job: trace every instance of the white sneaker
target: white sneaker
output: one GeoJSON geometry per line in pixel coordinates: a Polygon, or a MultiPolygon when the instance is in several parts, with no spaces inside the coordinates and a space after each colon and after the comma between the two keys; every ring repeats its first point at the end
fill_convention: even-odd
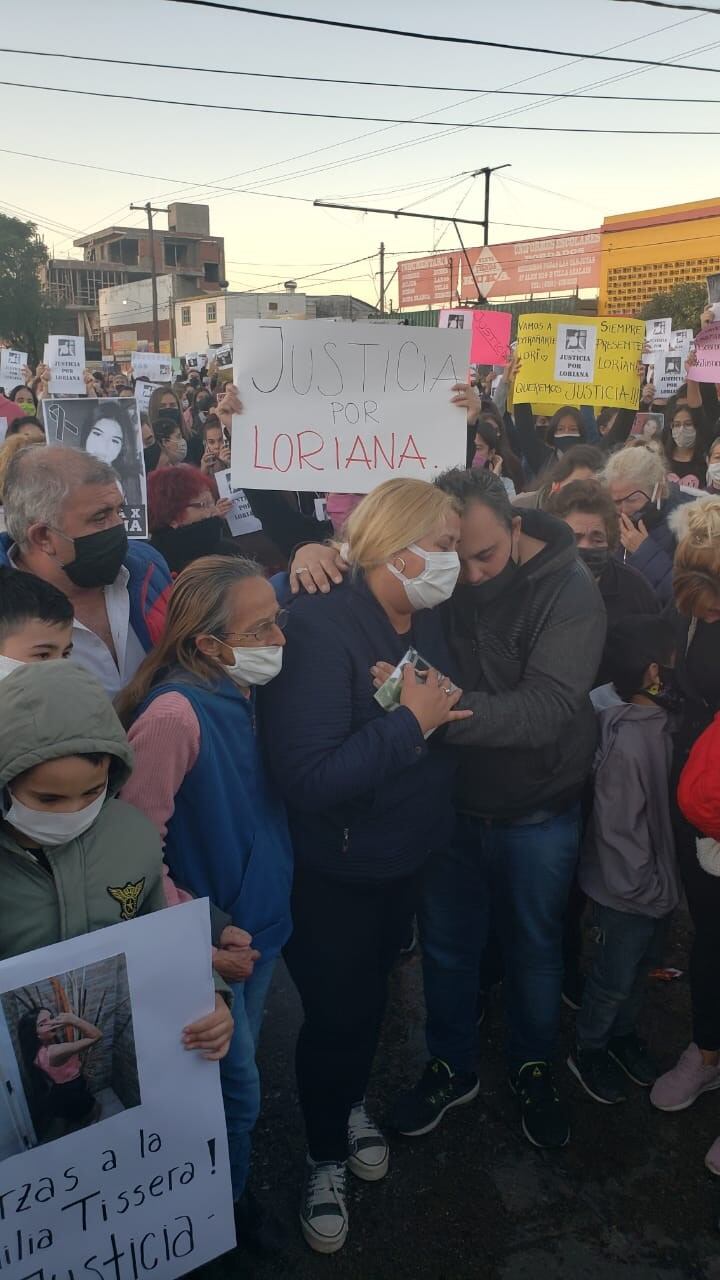
{"type": "Polygon", "coordinates": [[[308,1245],[316,1252],[327,1254],[336,1252],[344,1245],[348,1231],[348,1214],[346,1204],[346,1168],[343,1162],[314,1162],[308,1154],[306,1165],[300,1214],[301,1230],[308,1245]]]}
{"type": "Polygon", "coordinates": [[[387,1172],[389,1163],[389,1150],[387,1141],[382,1133],[369,1117],[364,1102],[353,1105],[348,1122],[348,1133],[349,1151],[348,1168],[359,1178],[366,1181],[376,1181],[382,1179],[387,1172]]]}

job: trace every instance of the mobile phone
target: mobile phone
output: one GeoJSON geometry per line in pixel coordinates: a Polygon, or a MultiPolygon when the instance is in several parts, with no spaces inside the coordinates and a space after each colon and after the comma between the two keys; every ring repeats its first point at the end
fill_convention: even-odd
{"type": "Polygon", "coordinates": [[[402,691],[403,671],[405,666],[410,665],[414,667],[417,676],[422,679],[426,679],[431,665],[411,646],[391,674],[379,689],[375,692],[374,697],[381,707],[389,712],[399,708],[402,691]]]}

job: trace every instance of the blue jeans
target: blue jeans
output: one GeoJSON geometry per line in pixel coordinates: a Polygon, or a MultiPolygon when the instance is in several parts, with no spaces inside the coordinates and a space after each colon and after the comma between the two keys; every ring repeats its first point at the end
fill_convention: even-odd
{"type": "Polygon", "coordinates": [[[228,1054],[219,1064],[228,1138],[233,1196],[236,1201],[244,1190],[249,1170],[252,1132],[259,1114],[261,1099],[260,1079],[256,1061],[256,1050],[267,996],[276,962],[274,958],[257,965],[248,981],[229,984],[233,993],[234,1030],[228,1054]]]}
{"type": "Polygon", "coordinates": [[[591,933],[594,949],[593,962],[584,991],[582,1005],[576,1021],[577,1044],[584,1049],[597,1050],[606,1048],[610,1038],[624,1036],[634,1032],[643,999],[648,970],[661,964],[671,915],[657,918],[624,912],[591,902],[591,933]]]}
{"type": "Polygon", "coordinates": [[[481,979],[479,970],[491,919],[503,953],[508,1064],[513,1073],[528,1061],[550,1060],[555,1051],[559,1022],[563,970],[562,947],[564,913],[578,855],[580,806],[575,806],[538,824],[488,822],[467,816],[459,816],[452,848],[431,858],[425,870],[419,919],[422,943],[428,1050],[458,1073],[475,1072],[477,1063],[476,1005],[481,979]]]}

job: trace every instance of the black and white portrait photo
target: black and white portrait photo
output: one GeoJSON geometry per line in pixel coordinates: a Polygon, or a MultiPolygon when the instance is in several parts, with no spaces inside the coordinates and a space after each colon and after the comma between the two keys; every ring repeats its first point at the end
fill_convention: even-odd
{"type": "Polygon", "coordinates": [[[587,347],[587,329],[579,329],[568,328],[566,332],[565,343],[565,351],[585,351],[587,347]]]}
{"type": "Polygon", "coordinates": [[[80,449],[111,466],[116,473],[125,499],[128,537],[147,537],[147,493],[140,418],[137,402],[130,398],[84,398],[80,399],[43,400],[43,418],[48,443],[80,449]]]}

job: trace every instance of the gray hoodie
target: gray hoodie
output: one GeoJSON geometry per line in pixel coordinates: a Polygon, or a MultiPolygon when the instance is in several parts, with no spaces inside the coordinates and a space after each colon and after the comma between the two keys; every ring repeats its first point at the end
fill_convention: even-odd
{"type": "Polygon", "coordinates": [[[664,709],[621,702],[598,711],[600,739],[594,762],[594,805],[580,857],[579,884],[590,899],[619,911],[659,918],[669,914],[679,903],[680,887],[669,807],[669,776],[671,760],[671,742],[664,709]]]}

